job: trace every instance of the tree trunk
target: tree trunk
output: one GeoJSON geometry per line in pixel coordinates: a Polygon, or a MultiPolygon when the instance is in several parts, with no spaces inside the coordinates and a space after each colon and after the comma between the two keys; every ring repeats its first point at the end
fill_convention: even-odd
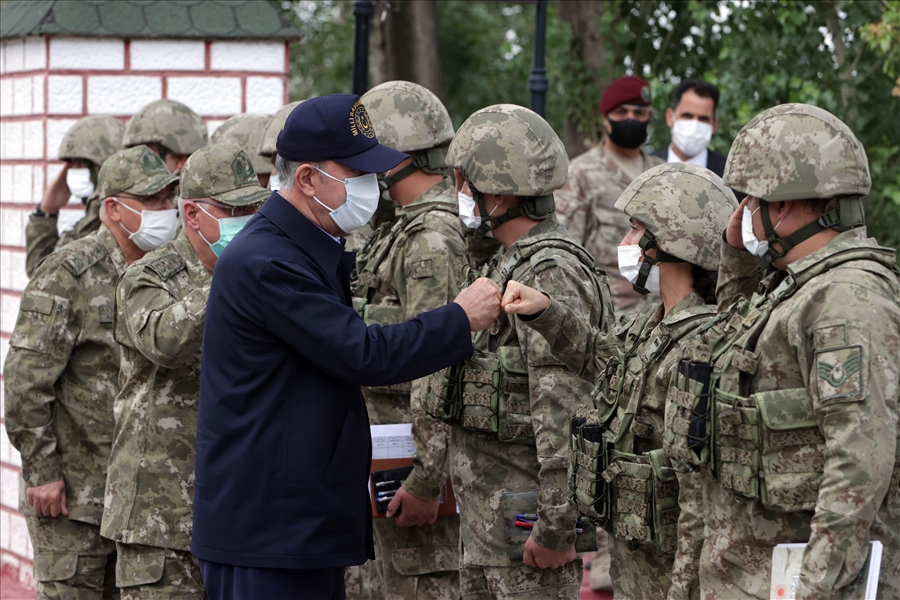
{"type": "Polygon", "coordinates": [[[370,40],[370,74],[373,86],[383,82],[397,79],[411,81],[424,86],[440,97],[444,97],[443,73],[439,50],[437,0],[377,0],[375,9],[370,40]]]}
{"type": "MultiPolygon", "coordinates": [[[[571,26],[575,41],[575,51],[585,66],[600,94],[614,78],[607,51],[600,36],[600,25],[602,17],[608,8],[606,3],[592,0],[561,0],[558,5],[559,17],[571,26]]],[[[599,139],[599,131],[579,131],[575,123],[566,118],[564,134],[567,151],[571,157],[579,155],[597,143],[599,139]]],[[[595,99],[599,107],[600,96],[595,99]]]]}

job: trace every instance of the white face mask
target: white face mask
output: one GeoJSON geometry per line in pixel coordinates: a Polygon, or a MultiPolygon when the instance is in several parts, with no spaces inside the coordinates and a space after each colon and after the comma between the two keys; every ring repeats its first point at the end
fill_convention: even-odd
{"type": "Polygon", "coordinates": [[[268,188],[271,191],[276,191],[280,190],[280,180],[277,173],[273,172],[270,176],[268,188]]]}
{"type": "MultiPolygon", "coordinates": [[[[642,262],[642,248],[638,245],[629,245],[627,246],[618,246],[618,264],[621,275],[634,285],[637,280],[642,262]]],[[[644,287],[651,292],[656,293],[660,293],[659,265],[653,265],[645,283],[644,287]]]]}
{"type": "Polygon", "coordinates": [[[476,204],[473,197],[463,192],[458,192],[459,214],[460,218],[465,226],[471,230],[477,230],[481,225],[482,221],[481,217],[475,215],[475,208],[476,204]]]}
{"type": "Polygon", "coordinates": [[[671,130],[672,134],[672,142],[676,147],[689,157],[695,156],[708,146],[712,136],[713,130],[712,125],[700,121],[696,119],[676,119],[671,130]]]}
{"type": "MultiPolygon", "coordinates": [[[[752,217],[756,212],[760,210],[761,206],[757,207],[752,213],[746,205],[743,210],[741,228],[742,240],[747,251],[761,258],[768,252],[769,246],[768,240],[759,241],[754,233],[752,221],[752,217]]],[[[777,229],[784,217],[773,227],[773,231],[777,229]]]]}
{"type": "Polygon", "coordinates": [[[86,168],[76,168],[78,169],[69,168],[66,173],[66,184],[71,194],[79,198],[86,198],[92,194],[95,190],[95,186],[90,177],[90,169],[86,168]]]}
{"type": "Polygon", "coordinates": [[[342,181],[319,169],[315,169],[324,175],[336,181],[343,183],[346,189],[346,201],[336,209],[332,209],[313,196],[314,200],[329,211],[331,217],[340,230],[348,234],[367,224],[377,210],[380,193],[376,173],[371,173],[347,179],[342,181]]]}
{"type": "Polygon", "coordinates": [[[177,236],[177,209],[169,209],[153,211],[148,210],[138,211],[114,198],[116,202],[131,212],[141,215],[141,223],[139,229],[135,232],[129,231],[120,221],[119,225],[130,234],[129,238],[134,242],[137,247],[146,252],[154,250],[164,243],[171,241],[177,236]]]}

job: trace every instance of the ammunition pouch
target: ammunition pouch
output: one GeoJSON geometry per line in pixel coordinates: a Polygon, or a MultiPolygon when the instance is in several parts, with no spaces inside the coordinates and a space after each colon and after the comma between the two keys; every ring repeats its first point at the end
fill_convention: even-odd
{"type": "Polygon", "coordinates": [[[570,501],[579,513],[596,525],[605,524],[609,517],[609,486],[601,475],[607,466],[607,445],[603,437],[604,426],[596,424],[587,424],[585,419],[574,418],[570,435],[572,455],[569,468],[569,491],[570,501]]]}

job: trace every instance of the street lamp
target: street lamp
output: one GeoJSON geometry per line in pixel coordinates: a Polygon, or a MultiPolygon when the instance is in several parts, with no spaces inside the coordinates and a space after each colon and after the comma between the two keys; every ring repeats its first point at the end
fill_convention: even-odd
{"type": "Polygon", "coordinates": [[[536,10],[535,42],[534,51],[534,61],[532,70],[528,80],[527,86],[531,96],[530,101],[531,109],[543,117],[545,114],[546,96],[549,86],[544,63],[545,55],[546,22],[547,0],[538,0],[536,10]]]}
{"type": "Polygon", "coordinates": [[[354,51],[353,68],[353,81],[352,90],[354,94],[361,96],[368,90],[368,70],[370,21],[374,11],[374,0],[354,0],[353,13],[355,20],[354,51]]]}

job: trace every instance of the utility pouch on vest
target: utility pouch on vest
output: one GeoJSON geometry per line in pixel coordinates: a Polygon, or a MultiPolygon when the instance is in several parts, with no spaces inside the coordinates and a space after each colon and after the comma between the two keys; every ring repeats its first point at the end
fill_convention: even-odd
{"type": "Polygon", "coordinates": [[[720,485],[738,495],[748,499],[758,499],[760,495],[759,485],[760,453],[761,443],[759,421],[759,411],[753,398],[745,398],[728,393],[720,389],[714,391],[713,417],[715,430],[713,435],[714,445],[713,460],[714,472],[720,485]]]}
{"type": "MultiPolygon", "coordinates": [[[[359,298],[363,303],[361,315],[367,326],[375,324],[384,326],[398,324],[404,322],[404,313],[402,308],[398,305],[376,304],[369,304],[365,303],[365,299],[359,298]]],[[[376,393],[383,394],[407,396],[411,393],[411,382],[404,382],[385,386],[379,386],[375,387],[365,386],[368,389],[376,393]]],[[[354,308],[357,303],[357,298],[354,297],[354,308]]]]}
{"type": "Polygon", "coordinates": [[[531,412],[528,373],[524,358],[520,348],[504,346],[499,349],[500,385],[498,401],[498,438],[504,442],[515,443],[534,444],[534,431],[531,412]]]}
{"type": "Polygon", "coordinates": [[[710,398],[710,391],[713,369],[712,365],[682,359],[679,363],[676,384],[668,389],[665,407],[665,429],[663,447],[669,457],[681,466],[691,468],[710,463],[710,441],[714,431],[713,422],[714,405],[710,398]]]}
{"type": "Polygon", "coordinates": [[[661,448],[647,453],[652,471],[652,501],[651,505],[653,542],[659,554],[674,555],[676,551],[677,541],[677,526],[680,510],[678,503],[679,487],[675,471],[670,465],[669,459],[661,448]]]}
{"type": "Polygon", "coordinates": [[[826,449],[824,436],[819,431],[811,398],[805,388],[799,388],[756,393],[752,394],[760,415],[762,445],[761,468],[758,472],[761,479],[760,491],[763,505],[772,510],[789,512],[814,510],[818,499],[818,494],[824,471],[826,449]]]}
{"type": "Polygon", "coordinates": [[[624,540],[630,549],[635,549],[641,544],[651,543],[652,521],[651,507],[653,483],[652,478],[652,468],[647,456],[627,453],[609,448],[609,465],[601,475],[610,487],[610,519],[607,529],[618,538],[624,540]]]}
{"type": "Polygon", "coordinates": [[[450,422],[455,422],[459,420],[461,411],[460,380],[465,363],[461,363],[439,371],[425,378],[425,384],[423,392],[424,406],[426,413],[431,417],[441,421],[450,422]]]}
{"type": "Polygon", "coordinates": [[[596,525],[604,524],[609,516],[609,484],[600,476],[607,466],[607,445],[603,438],[604,426],[597,424],[587,424],[585,418],[573,418],[571,422],[571,442],[572,456],[569,469],[569,492],[570,500],[578,512],[596,525]]]}
{"type": "Polygon", "coordinates": [[[497,353],[487,353],[474,356],[463,364],[459,389],[461,398],[460,423],[467,429],[474,431],[486,433],[497,433],[499,418],[499,400],[500,380],[499,357],[497,353]]]}

